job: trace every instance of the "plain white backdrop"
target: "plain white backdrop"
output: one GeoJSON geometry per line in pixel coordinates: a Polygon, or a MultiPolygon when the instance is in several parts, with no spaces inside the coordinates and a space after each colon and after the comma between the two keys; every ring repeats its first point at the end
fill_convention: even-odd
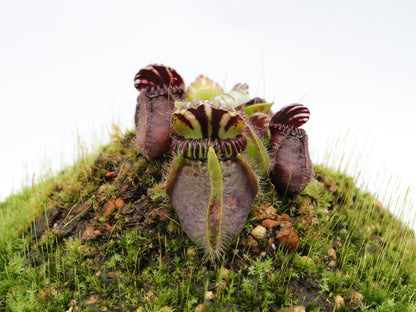
{"type": "Polygon", "coordinates": [[[217,1],[128,1],[92,0],[86,1],[38,0],[1,1],[0,8],[0,165],[0,199],[30,183],[34,173],[35,178],[73,163],[77,156],[80,140],[85,149],[93,151],[92,145],[108,140],[108,132],[113,121],[124,129],[132,128],[137,92],[133,86],[133,78],[139,69],[151,63],[161,63],[174,67],[189,85],[201,73],[215,80],[228,89],[238,82],[248,82],[252,96],[260,96],[275,102],[274,110],[293,102],[301,102],[311,109],[311,119],[304,127],[309,135],[313,162],[344,168],[384,201],[386,184],[392,195],[403,199],[409,186],[408,196],[413,199],[416,188],[415,144],[416,132],[414,127],[416,74],[416,4],[412,1],[305,1],[217,1]]]}

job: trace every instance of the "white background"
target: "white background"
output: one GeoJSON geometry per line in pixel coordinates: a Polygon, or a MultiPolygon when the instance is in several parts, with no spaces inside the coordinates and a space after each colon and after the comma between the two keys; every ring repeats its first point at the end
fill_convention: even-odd
{"type": "Polygon", "coordinates": [[[260,96],[275,102],[274,110],[293,102],[301,102],[311,109],[311,119],[304,127],[309,134],[312,157],[315,163],[326,163],[346,170],[387,203],[391,195],[405,198],[407,187],[411,186],[408,197],[412,198],[416,189],[415,149],[416,131],[414,127],[416,74],[416,6],[414,1],[306,1],[139,1],[80,0],[73,1],[51,0],[0,2],[0,199],[30,183],[34,173],[36,178],[72,163],[79,153],[80,144],[88,151],[94,151],[93,144],[107,141],[112,122],[118,123],[122,129],[132,128],[137,92],[133,86],[133,78],[139,69],[151,63],[162,63],[175,68],[188,84],[201,72],[228,88],[241,81],[249,84],[252,96],[260,96]],[[390,193],[384,192],[387,184],[390,193]]]}

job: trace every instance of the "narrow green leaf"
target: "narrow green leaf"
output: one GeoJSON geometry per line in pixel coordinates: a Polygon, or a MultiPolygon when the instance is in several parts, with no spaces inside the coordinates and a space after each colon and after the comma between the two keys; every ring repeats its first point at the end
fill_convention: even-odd
{"type": "Polygon", "coordinates": [[[213,148],[211,146],[208,153],[208,170],[210,178],[211,195],[207,211],[207,222],[206,227],[208,251],[211,255],[219,254],[221,247],[221,232],[223,209],[223,178],[221,165],[213,148]]]}
{"type": "Polygon", "coordinates": [[[266,176],[271,166],[271,162],[266,149],[261,141],[253,129],[249,124],[247,124],[243,134],[247,140],[247,146],[245,152],[248,156],[252,165],[255,169],[258,175],[266,176]]]}

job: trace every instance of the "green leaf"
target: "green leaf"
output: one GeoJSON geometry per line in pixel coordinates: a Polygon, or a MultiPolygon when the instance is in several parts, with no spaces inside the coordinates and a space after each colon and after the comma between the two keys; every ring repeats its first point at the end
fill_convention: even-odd
{"type": "Polygon", "coordinates": [[[176,180],[184,164],[185,163],[184,158],[180,153],[174,160],[173,164],[171,167],[168,177],[166,181],[166,193],[170,196],[172,195],[173,189],[175,185],[176,180]]]}
{"type": "Polygon", "coordinates": [[[213,147],[210,147],[208,154],[208,169],[210,180],[211,193],[206,218],[207,222],[206,227],[208,250],[209,254],[215,257],[215,256],[220,254],[221,246],[221,227],[223,211],[223,178],[221,166],[213,147]]]}
{"type": "Polygon", "coordinates": [[[223,92],[223,89],[216,83],[212,80],[200,74],[196,79],[188,88],[185,93],[184,99],[191,101],[206,100],[211,100],[215,98],[215,97],[223,92]]]}
{"type": "Polygon", "coordinates": [[[262,176],[266,176],[271,166],[270,158],[269,157],[267,151],[262,142],[256,134],[252,127],[247,123],[243,134],[247,140],[247,146],[244,152],[248,155],[251,164],[254,168],[257,174],[262,176]]]}
{"type": "Polygon", "coordinates": [[[269,112],[271,108],[274,103],[258,103],[260,104],[255,104],[247,106],[246,105],[243,109],[244,114],[248,116],[250,116],[255,113],[265,113],[265,114],[269,112]]]}
{"type": "Polygon", "coordinates": [[[247,93],[245,91],[236,89],[238,90],[232,90],[226,93],[223,93],[217,96],[216,96],[214,100],[219,102],[219,103],[228,107],[237,107],[249,101],[249,97],[247,93]]]}

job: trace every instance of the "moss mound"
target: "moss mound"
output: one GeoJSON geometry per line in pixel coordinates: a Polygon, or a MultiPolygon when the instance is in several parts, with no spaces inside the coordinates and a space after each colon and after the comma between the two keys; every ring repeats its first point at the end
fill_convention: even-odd
{"type": "Polygon", "coordinates": [[[388,212],[369,194],[357,189],[352,178],[320,166],[315,166],[316,177],[301,194],[294,198],[278,198],[268,177],[262,180],[262,190],[253,205],[250,216],[242,233],[217,262],[210,262],[185,235],[163,189],[163,182],[171,160],[168,155],[163,160],[147,162],[136,148],[133,131],[126,134],[115,132],[111,143],[101,148],[97,156],[85,159],[57,175],[6,199],[1,205],[0,216],[0,311],[336,311],[416,311],[416,273],[416,246],[413,232],[404,226],[388,212]]]}

